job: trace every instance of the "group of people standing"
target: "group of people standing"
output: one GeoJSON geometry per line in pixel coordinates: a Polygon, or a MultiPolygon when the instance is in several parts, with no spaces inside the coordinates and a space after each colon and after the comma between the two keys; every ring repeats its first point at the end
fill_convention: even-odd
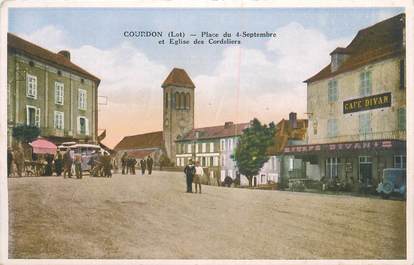
{"type": "MultiPolygon", "coordinates": [[[[127,174],[129,173],[135,175],[135,168],[137,163],[138,163],[136,159],[135,158],[130,156],[125,152],[124,153],[121,158],[122,174],[127,174]]],[[[152,174],[153,164],[154,162],[152,157],[148,155],[147,159],[143,158],[139,161],[139,163],[141,170],[142,175],[144,175],[147,169],[150,176],[152,174]]]]}
{"type": "Polygon", "coordinates": [[[190,159],[188,165],[184,168],[184,172],[186,176],[187,192],[188,193],[193,193],[192,190],[192,185],[194,182],[195,186],[195,193],[200,193],[201,195],[201,179],[204,175],[204,171],[200,164],[198,160],[195,165],[192,159],[190,159]]]}

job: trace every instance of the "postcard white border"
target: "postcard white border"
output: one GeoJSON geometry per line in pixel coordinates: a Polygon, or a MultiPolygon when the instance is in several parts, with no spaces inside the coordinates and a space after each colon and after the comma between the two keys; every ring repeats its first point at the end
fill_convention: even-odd
{"type": "Polygon", "coordinates": [[[413,253],[414,247],[413,243],[414,235],[413,224],[414,200],[414,147],[408,144],[413,142],[414,122],[414,107],[412,103],[414,99],[414,62],[413,51],[414,39],[413,0],[380,0],[372,1],[350,0],[318,0],[278,0],[233,0],[208,0],[188,1],[182,0],[128,1],[101,1],[49,0],[0,0],[0,48],[0,64],[1,68],[0,77],[0,115],[1,119],[0,126],[0,181],[0,265],[5,264],[40,264],[44,265],[75,264],[185,264],[339,264],[382,264],[386,265],[399,264],[414,264],[413,253]],[[402,260],[100,260],[82,259],[62,260],[50,259],[24,260],[8,259],[8,201],[6,156],[7,142],[7,92],[6,88],[7,70],[7,44],[8,8],[27,8],[29,7],[59,7],[104,8],[112,7],[127,8],[238,8],[329,8],[400,7],[405,8],[406,18],[406,49],[407,97],[406,101],[407,117],[407,183],[408,187],[406,208],[407,224],[407,260],[402,260]]]}

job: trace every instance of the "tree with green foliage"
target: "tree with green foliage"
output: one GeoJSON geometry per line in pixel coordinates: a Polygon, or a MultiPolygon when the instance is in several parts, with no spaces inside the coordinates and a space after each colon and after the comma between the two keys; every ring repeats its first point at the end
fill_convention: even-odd
{"type": "Polygon", "coordinates": [[[264,164],[268,161],[269,157],[267,153],[268,148],[274,144],[274,136],[276,129],[275,125],[273,122],[268,125],[264,124],[262,125],[258,119],[254,118],[250,123],[249,127],[243,130],[243,133],[240,138],[232,158],[236,162],[239,172],[248,178],[250,188],[252,185],[253,176],[257,175],[264,164]]]}
{"type": "Polygon", "coordinates": [[[40,128],[36,127],[37,126],[32,126],[24,124],[22,125],[18,125],[12,129],[12,136],[17,140],[24,143],[29,143],[36,139],[40,134],[40,128]]]}

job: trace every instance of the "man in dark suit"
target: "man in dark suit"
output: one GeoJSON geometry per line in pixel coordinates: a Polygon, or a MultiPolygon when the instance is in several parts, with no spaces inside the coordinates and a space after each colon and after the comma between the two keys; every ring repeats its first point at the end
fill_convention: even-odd
{"type": "Polygon", "coordinates": [[[191,158],[189,161],[189,164],[184,168],[184,172],[186,176],[187,192],[188,193],[192,193],[192,184],[193,178],[196,172],[196,169],[192,160],[191,158]]]}
{"type": "Polygon", "coordinates": [[[152,171],[153,164],[153,160],[151,156],[148,156],[146,163],[147,163],[148,174],[151,175],[152,171]]]}
{"type": "Polygon", "coordinates": [[[142,175],[146,174],[145,173],[146,167],[146,163],[145,159],[141,159],[140,162],[140,164],[142,175]]]}

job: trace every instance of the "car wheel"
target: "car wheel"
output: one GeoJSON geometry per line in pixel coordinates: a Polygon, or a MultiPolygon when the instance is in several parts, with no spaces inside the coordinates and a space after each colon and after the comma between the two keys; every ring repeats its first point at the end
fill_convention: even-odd
{"type": "Polygon", "coordinates": [[[392,183],[386,182],[388,183],[383,183],[383,192],[387,194],[391,194],[393,190],[393,186],[392,183]]]}

